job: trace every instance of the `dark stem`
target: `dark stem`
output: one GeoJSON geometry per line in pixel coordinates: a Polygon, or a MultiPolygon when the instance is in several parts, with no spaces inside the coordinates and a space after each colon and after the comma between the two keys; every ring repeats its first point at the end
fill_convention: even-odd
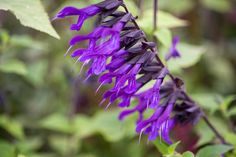
{"type": "Polygon", "coordinates": [[[139,0],[139,4],[138,2],[139,8],[139,16],[142,17],[143,16],[144,6],[144,0],[139,0]]]}
{"type": "Polygon", "coordinates": [[[223,137],[212,124],[209,120],[207,116],[203,113],[202,117],[205,122],[208,126],[214,133],[219,140],[220,140],[222,144],[227,144],[227,143],[223,137]]]}
{"type": "MultiPolygon", "coordinates": [[[[202,117],[205,122],[208,126],[214,133],[219,140],[220,140],[222,144],[227,144],[224,138],[220,134],[215,127],[214,127],[205,114],[203,110],[202,113],[202,117]]],[[[161,60],[157,55],[156,53],[156,58],[162,67],[166,67],[165,66],[161,60]]],[[[140,30],[140,28],[135,20],[136,19],[132,19],[132,21],[134,24],[136,28],[140,30]]],[[[175,83],[176,78],[171,74],[170,73],[168,74],[172,81],[175,83]]],[[[154,31],[157,27],[157,18],[155,18],[154,23],[154,31]]],[[[188,101],[194,102],[186,93],[186,92],[183,91],[185,96],[190,100],[188,101]]],[[[124,3],[123,5],[122,5],[126,12],[129,13],[130,13],[128,9],[124,3]]],[[[155,4],[159,1],[158,0],[154,0],[154,6],[157,10],[158,4],[155,4]]],[[[157,12],[155,10],[154,17],[157,16],[157,12]]],[[[144,41],[148,41],[146,37],[144,37],[144,41]]],[[[153,50],[152,48],[151,51],[155,52],[154,48],[153,50]]],[[[178,87],[177,84],[176,86],[178,87]]]]}
{"type": "MultiPolygon", "coordinates": [[[[216,137],[220,140],[222,144],[227,144],[227,143],[223,137],[217,130],[210,121],[206,115],[203,110],[201,110],[202,116],[202,117],[204,121],[208,126],[214,133],[216,137]]],[[[193,102],[200,108],[198,104],[196,104],[192,98],[188,96],[186,92],[183,91],[184,96],[189,100],[187,101],[193,102]]]]}
{"type": "Polygon", "coordinates": [[[157,31],[157,18],[158,4],[158,0],[154,0],[154,4],[153,15],[154,15],[153,20],[153,33],[156,29],[157,31]]]}

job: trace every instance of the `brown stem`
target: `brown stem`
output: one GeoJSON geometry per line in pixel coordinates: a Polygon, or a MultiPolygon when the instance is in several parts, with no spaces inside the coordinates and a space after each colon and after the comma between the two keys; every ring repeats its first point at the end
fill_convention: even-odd
{"type": "Polygon", "coordinates": [[[212,124],[209,120],[207,116],[203,113],[203,116],[202,117],[204,121],[208,126],[214,133],[219,140],[220,140],[222,144],[227,144],[227,143],[223,137],[212,124]]]}
{"type": "Polygon", "coordinates": [[[142,17],[143,16],[144,6],[144,0],[139,0],[138,7],[139,5],[139,16],[142,17]]]}
{"type": "Polygon", "coordinates": [[[158,4],[158,0],[154,0],[154,4],[153,15],[154,15],[153,18],[153,33],[156,29],[157,31],[157,18],[158,4]]]}

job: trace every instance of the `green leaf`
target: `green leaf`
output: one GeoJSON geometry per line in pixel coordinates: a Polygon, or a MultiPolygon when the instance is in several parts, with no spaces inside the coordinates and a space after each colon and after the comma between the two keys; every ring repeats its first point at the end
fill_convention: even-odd
{"type": "Polygon", "coordinates": [[[205,144],[207,144],[211,142],[215,136],[214,134],[205,123],[204,121],[203,123],[202,119],[196,126],[196,130],[198,135],[200,138],[197,143],[196,146],[201,146],[205,144]]]}
{"type": "Polygon", "coordinates": [[[236,115],[236,107],[234,107],[227,112],[227,116],[230,116],[228,117],[236,115]]]}
{"type": "MultiPolygon", "coordinates": [[[[178,18],[169,13],[162,11],[159,10],[158,13],[158,28],[169,28],[182,27],[187,25],[187,22],[184,20],[178,18]]],[[[138,19],[137,21],[140,27],[142,27],[146,33],[151,34],[153,33],[153,12],[150,8],[149,10],[145,10],[143,14],[142,18],[138,19]]]]}
{"type": "Polygon", "coordinates": [[[164,46],[169,47],[170,47],[172,39],[171,31],[168,29],[164,28],[162,29],[158,29],[158,30],[154,32],[154,34],[157,38],[164,46]]]}
{"type": "Polygon", "coordinates": [[[27,69],[24,63],[18,60],[7,60],[9,61],[4,61],[4,62],[0,64],[0,71],[7,73],[13,73],[21,75],[26,75],[27,73],[27,69]]]}
{"type": "Polygon", "coordinates": [[[94,116],[93,121],[94,127],[100,132],[102,136],[103,135],[106,140],[109,141],[114,142],[119,140],[125,137],[125,133],[124,129],[122,129],[120,121],[117,119],[119,112],[118,110],[110,110],[104,113],[104,111],[99,112],[94,116]]]}
{"type": "Polygon", "coordinates": [[[3,157],[15,157],[16,154],[14,146],[13,146],[10,144],[6,142],[2,141],[0,141],[0,156],[3,157]]]}
{"type": "Polygon", "coordinates": [[[134,135],[134,127],[133,120],[131,121],[124,121],[122,124],[118,119],[119,110],[111,110],[104,112],[105,111],[100,111],[96,113],[93,117],[90,118],[86,116],[81,115],[77,115],[74,121],[74,126],[75,132],[80,138],[84,138],[92,135],[96,133],[100,133],[104,138],[105,139],[110,142],[115,142],[121,140],[122,138],[134,135]]]}
{"type": "Polygon", "coordinates": [[[20,47],[24,47],[34,49],[41,50],[41,51],[46,49],[44,48],[48,48],[47,47],[46,43],[43,43],[43,41],[38,41],[27,35],[12,35],[10,41],[11,45],[20,47]]]}
{"type": "Polygon", "coordinates": [[[75,133],[81,138],[83,138],[88,137],[92,135],[97,131],[95,127],[94,126],[94,122],[93,124],[92,119],[86,116],[82,115],[77,115],[74,120],[74,125],[75,133]]]}
{"type": "Polygon", "coordinates": [[[235,100],[236,100],[236,95],[230,95],[232,96],[227,96],[220,105],[220,107],[223,113],[227,116],[230,116],[228,115],[229,113],[232,109],[231,108],[227,114],[227,111],[231,103],[235,100]]]}
{"type": "Polygon", "coordinates": [[[169,145],[164,142],[159,138],[158,138],[153,142],[156,147],[161,154],[164,155],[168,155],[169,153],[169,149],[168,151],[169,145]]]}
{"type": "Polygon", "coordinates": [[[180,14],[181,15],[188,12],[189,11],[195,6],[195,2],[191,0],[180,0],[182,1],[176,0],[160,0],[159,2],[159,6],[162,10],[162,8],[176,14],[180,14]]]}
{"type": "Polygon", "coordinates": [[[18,19],[19,19],[22,25],[41,31],[50,35],[58,39],[60,38],[52,26],[49,20],[48,16],[43,7],[40,1],[41,0],[1,0],[0,3],[0,9],[5,10],[9,10],[13,12],[17,18],[18,19]]]}
{"type": "MultiPolygon", "coordinates": [[[[10,36],[8,32],[4,30],[1,30],[0,28],[0,48],[5,46],[10,40],[10,36]]],[[[4,51],[0,51],[0,53],[2,52],[4,51]]]]}
{"type": "Polygon", "coordinates": [[[24,137],[24,134],[22,125],[18,122],[11,119],[3,115],[1,116],[0,117],[0,126],[13,136],[16,138],[21,139],[25,138],[24,137]]]}
{"type": "Polygon", "coordinates": [[[53,149],[54,150],[59,153],[62,155],[60,156],[65,156],[70,153],[69,150],[70,152],[73,146],[74,149],[72,150],[77,150],[78,146],[78,138],[76,137],[71,137],[59,135],[53,135],[49,137],[49,141],[50,145],[53,149]],[[71,149],[68,149],[69,148],[71,149]]]}
{"type": "Polygon", "coordinates": [[[220,107],[217,101],[220,97],[221,99],[221,96],[217,94],[213,93],[194,93],[196,94],[191,94],[191,95],[195,101],[199,103],[199,105],[205,109],[211,112],[212,113],[218,109],[220,107]]]}
{"type": "Polygon", "coordinates": [[[17,150],[19,150],[21,153],[26,154],[31,153],[35,151],[41,147],[43,143],[43,139],[39,136],[31,138],[25,138],[24,140],[20,140],[15,143],[17,150]]]}
{"type": "Polygon", "coordinates": [[[194,154],[192,152],[188,151],[186,153],[185,151],[182,155],[182,157],[194,157],[194,154]]]}
{"type": "Polygon", "coordinates": [[[58,132],[67,133],[71,133],[73,130],[72,125],[68,122],[70,121],[66,118],[67,117],[59,114],[53,114],[55,115],[51,115],[40,121],[39,126],[46,129],[58,132]]]}
{"type": "Polygon", "coordinates": [[[173,144],[168,147],[168,154],[173,155],[175,152],[176,148],[180,143],[180,141],[177,142],[173,144]]]}
{"type": "Polygon", "coordinates": [[[226,133],[228,134],[224,135],[226,141],[231,144],[235,146],[236,146],[236,134],[232,133],[226,133]]]}
{"type": "Polygon", "coordinates": [[[224,145],[213,145],[211,146],[207,146],[203,148],[197,153],[196,157],[221,157],[219,156],[227,152],[232,149],[234,148],[232,146],[224,145]]]}
{"type": "Polygon", "coordinates": [[[134,16],[138,15],[139,11],[138,7],[137,6],[133,0],[124,0],[124,2],[129,10],[134,16]]]}
{"type": "Polygon", "coordinates": [[[183,68],[187,68],[192,66],[196,64],[201,58],[201,57],[206,50],[205,47],[201,46],[192,45],[185,43],[179,43],[177,47],[178,51],[179,50],[181,57],[177,59],[173,59],[169,61],[168,62],[168,66],[170,70],[174,72],[179,71],[183,68]]]}
{"type": "Polygon", "coordinates": [[[201,3],[206,7],[213,10],[220,12],[227,12],[231,10],[232,9],[230,0],[201,0],[201,3]]]}

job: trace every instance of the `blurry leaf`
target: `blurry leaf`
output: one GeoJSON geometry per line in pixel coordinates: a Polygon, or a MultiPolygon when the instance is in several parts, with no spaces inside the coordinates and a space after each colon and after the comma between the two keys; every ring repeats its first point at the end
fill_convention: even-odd
{"type": "Polygon", "coordinates": [[[160,0],[160,2],[159,6],[162,10],[163,9],[167,10],[176,14],[183,14],[189,11],[193,8],[195,4],[194,5],[194,1],[190,0],[180,0],[182,1],[176,0],[160,0]]]}
{"type": "MultiPolygon", "coordinates": [[[[0,46],[4,46],[9,42],[10,38],[10,37],[7,31],[0,29],[0,43],[1,45],[0,46]]],[[[0,53],[2,52],[4,51],[0,51],[0,53]]]]}
{"type": "Polygon", "coordinates": [[[196,130],[198,135],[200,138],[197,143],[196,146],[201,146],[205,144],[207,144],[211,142],[215,136],[214,134],[205,123],[206,122],[200,121],[196,126],[196,130]]]}
{"type": "Polygon", "coordinates": [[[224,145],[211,145],[213,146],[208,146],[204,147],[201,149],[200,150],[197,154],[196,157],[218,157],[223,154],[227,152],[233,148],[232,146],[224,145]]]}
{"type": "Polygon", "coordinates": [[[169,28],[180,27],[185,26],[187,25],[187,21],[180,19],[176,17],[169,13],[162,11],[159,10],[158,13],[158,27],[163,28],[169,28]]]}
{"type": "Polygon", "coordinates": [[[167,155],[164,157],[182,157],[182,155],[180,154],[176,154],[172,155],[167,155]]]}
{"type": "Polygon", "coordinates": [[[94,154],[78,154],[80,155],[76,156],[77,157],[98,157],[94,154]]]}
{"type": "Polygon", "coordinates": [[[168,29],[162,28],[164,29],[158,29],[158,30],[154,32],[154,34],[157,38],[164,46],[169,47],[171,44],[172,38],[171,31],[168,29]]]}
{"type": "Polygon", "coordinates": [[[177,142],[173,144],[168,147],[168,154],[173,155],[174,154],[177,147],[180,143],[180,141],[177,142]]]}
{"type": "Polygon", "coordinates": [[[224,138],[227,134],[231,133],[230,128],[229,130],[228,124],[225,120],[220,117],[214,116],[208,116],[208,117],[210,121],[213,125],[215,128],[225,128],[223,129],[218,129],[218,131],[224,138]]]}
{"type": "Polygon", "coordinates": [[[75,132],[79,137],[84,138],[92,135],[96,132],[96,128],[94,126],[92,121],[89,117],[81,115],[77,115],[74,120],[74,124],[75,132]]]}
{"type": "Polygon", "coordinates": [[[183,68],[187,68],[192,66],[196,64],[201,58],[201,57],[206,50],[203,46],[189,45],[191,44],[183,43],[179,43],[177,47],[178,51],[179,50],[181,57],[177,59],[173,59],[167,62],[170,71],[171,70],[173,72],[177,72],[181,70],[183,68]]]}
{"type": "Polygon", "coordinates": [[[226,113],[227,115],[227,111],[232,101],[233,102],[235,99],[236,101],[236,95],[232,95],[227,97],[226,97],[220,105],[220,107],[225,115],[226,113]]]}
{"type": "Polygon", "coordinates": [[[62,155],[66,155],[66,153],[68,150],[68,143],[69,145],[68,141],[68,137],[62,136],[52,136],[50,137],[49,138],[49,142],[51,147],[62,155]]]}
{"type": "Polygon", "coordinates": [[[27,47],[34,49],[43,50],[46,48],[46,44],[40,41],[35,41],[37,40],[31,39],[33,38],[27,35],[13,35],[12,37],[11,35],[11,40],[10,40],[12,45],[16,46],[27,47]]]}
{"type": "Polygon", "coordinates": [[[31,138],[27,138],[23,140],[19,141],[16,142],[16,144],[17,150],[18,150],[22,153],[26,154],[34,152],[36,149],[40,149],[39,148],[42,144],[43,142],[41,138],[37,136],[38,137],[31,138]]]}
{"type": "Polygon", "coordinates": [[[158,137],[154,142],[153,142],[156,147],[161,154],[164,155],[168,155],[169,153],[168,149],[169,147],[170,146],[165,143],[158,137]]]}
{"type": "Polygon", "coordinates": [[[27,156],[20,154],[16,157],[27,157],[27,156]]]}
{"type": "Polygon", "coordinates": [[[196,94],[191,94],[191,95],[195,101],[199,103],[199,105],[205,109],[206,109],[212,113],[220,107],[217,101],[220,96],[216,94],[212,93],[194,93],[196,94]]]}
{"type": "Polygon", "coordinates": [[[47,70],[48,62],[46,60],[42,60],[42,59],[38,61],[36,61],[31,63],[28,69],[28,73],[27,78],[30,82],[37,86],[39,86],[45,83],[44,80],[45,82],[45,77],[47,70]]]}
{"type": "MultiPolygon", "coordinates": [[[[162,11],[159,10],[158,13],[158,28],[170,28],[186,26],[187,24],[187,22],[178,18],[177,18],[169,13],[162,11]]],[[[150,34],[152,34],[153,28],[153,12],[150,8],[149,10],[145,10],[143,14],[142,18],[138,19],[137,21],[140,26],[141,27],[145,30],[144,31],[150,34]]]]}
{"type": "Polygon", "coordinates": [[[129,10],[132,14],[132,15],[137,16],[139,14],[139,10],[137,6],[133,0],[124,0],[124,2],[129,10]]]}
{"type": "Polygon", "coordinates": [[[55,153],[38,153],[36,154],[35,152],[34,154],[30,154],[30,156],[28,157],[55,157],[55,153]]]}
{"type": "Polygon", "coordinates": [[[13,146],[10,144],[6,142],[2,141],[0,141],[0,157],[15,157],[16,155],[15,149],[14,146],[13,146]]]}
{"type": "Polygon", "coordinates": [[[231,10],[231,4],[230,0],[201,0],[201,3],[206,7],[213,10],[221,12],[226,12],[231,10]]]}
{"type": "Polygon", "coordinates": [[[236,134],[234,133],[227,133],[225,136],[225,140],[229,143],[235,146],[236,146],[236,134]]]}
{"type": "MultiPolygon", "coordinates": [[[[127,125],[127,128],[126,126],[122,127],[122,124],[118,119],[119,110],[110,110],[106,112],[102,111],[97,112],[92,118],[89,118],[85,116],[80,115],[75,118],[74,125],[75,131],[78,136],[82,138],[90,136],[96,133],[100,133],[106,140],[110,142],[114,142],[118,141],[127,136],[130,135],[131,129],[133,134],[134,134],[134,129],[131,124],[127,125]]],[[[123,122],[126,124],[128,123],[123,122]]],[[[133,125],[133,120],[132,123],[133,125]]]]}
{"type": "Polygon", "coordinates": [[[44,9],[40,1],[41,0],[1,0],[0,3],[0,9],[12,11],[22,24],[22,25],[33,28],[40,31],[44,32],[58,39],[60,38],[59,36],[54,29],[51,24],[47,14],[44,9]]]}
{"type": "Polygon", "coordinates": [[[118,113],[120,113],[116,110],[110,110],[106,112],[103,111],[99,112],[95,115],[93,119],[94,127],[98,129],[99,132],[103,135],[105,139],[112,142],[117,141],[121,139],[125,136],[125,133],[121,126],[121,124],[119,120],[118,119],[118,113]]]}
{"type": "Polygon", "coordinates": [[[13,73],[21,75],[25,75],[27,74],[27,70],[25,64],[22,62],[18,60],[7,60],[9,61],[4,61],[4,62],[0,64],[0,71],[7,73],[13,73]]]}
{"type": "Polygon", "coordinates": [[[227,116],[231,117],[229,116],[235,116],[236,114],[236,107],[231,108],[227,113],[227,116]]]}
{"type": "Polygon", "coordinates": [[[13,136],[16,138],[21,139],[23,139],[24,135],[23,129],[22,125],[18,122],[8,118],[9,117],[7,117],[3,115],[1,116],[0,117],[0,126],[13,136]]]}
{"type": "Polygon", "coordinates": [[[55,115],[51,115],[40,121],[39,125],[44,128],[50,130],[58,132],[69,133],[73,132],[73,130],[72,125],[68,122],[70,121],[66,118],[67,117],[59,114],[53,114],[55,115]]]}
{"type": "Polygon", "coordinates": [[[74,151],[72,152],[77,153],[79,146],[79,142],[78,144],[79,140],[78,137],[72,136],[65,136],[53,135],[49,137],[50,146],[56,151],[60,153],[63,156],[67,156],[65,155],[72,153],[69,151],[74,151]]]}
{"type": "Polygon", "coordinates": [[[182,156],[183,157],[194,157],[194,154],[192,152],[188,151],[186,152],[184,152],[182,156]]]}

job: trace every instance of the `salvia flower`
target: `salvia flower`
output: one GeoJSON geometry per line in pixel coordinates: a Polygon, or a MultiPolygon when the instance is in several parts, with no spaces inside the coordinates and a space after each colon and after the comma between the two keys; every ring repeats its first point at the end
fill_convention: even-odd
{"type": "Polygon", "coordinates": [[[172,58],[176,58],[180,57],[180,54],[178,50],[177,49],[177,44],[178,44],[180,39],[178,38],[180,37],[176,36],[172,39],[172,44],[168,54],[167,54],[165,59],[168,61],[168,60],[172,58]]]}
{"type": "MultiPolygon", "coordinates": [[[[100,105],[108,101],[107,108],[118,99],[118,106],[123,109],[119,116],[120,120],[136,112],[140,115],[136,124],[136,132],[140,134],[147,134],[149,140],[154,140],[158,137],[171,144],[169,134],[173,127],[178,123],[182,124],[193,123],[200,117],[200,109],[186,96],[180,79],[175,78],[174,82],[169,81],[165,81],[166,76],[170,76],[169,72],[157,55],[156,50],[156,44],[152,42],[148,42],[143,31],[138,28],[136,23],[134,23],[135,18],[130,13],[118,10],[119,7],[124,5],[122,0],[106,0],[102,2],[80,9],[73,7],[66,7],[59,12],[56,18],[63,18],[69,16],[74,16],[78,17],[77,23],[71,25],[71,30],[80,30],[84,23],[84,21],[93,16],[98,15],[96,27],[92,32],[86,35],[77,35],[71,39],[69,51],[83,41],[87,41],[88,45],[84,48],[77,48],[71,53],[71,57],[75,58],[79,61],[88,66],[87,78],[92,75],[96,75],[100,76],[99,81],[100,85],[97,90],[97,92],[102,85],[114,83],[112,88],[105,92],[100,105]],[[144,91],[141,91],[146,84],[154,80],[154,83],[152,87],[144,91]],[[149,118],[145,119],[144,113],[148,110],[152,110],[153,114],[149,118]],[[132,99],[138,99],[138,104],[134,105],[130,105],[132,99]]],[[[179,38],[177,37],[173,39],[172,46],[166,60],[171,58],[180,56],[176,48],[179,38]]]]}

